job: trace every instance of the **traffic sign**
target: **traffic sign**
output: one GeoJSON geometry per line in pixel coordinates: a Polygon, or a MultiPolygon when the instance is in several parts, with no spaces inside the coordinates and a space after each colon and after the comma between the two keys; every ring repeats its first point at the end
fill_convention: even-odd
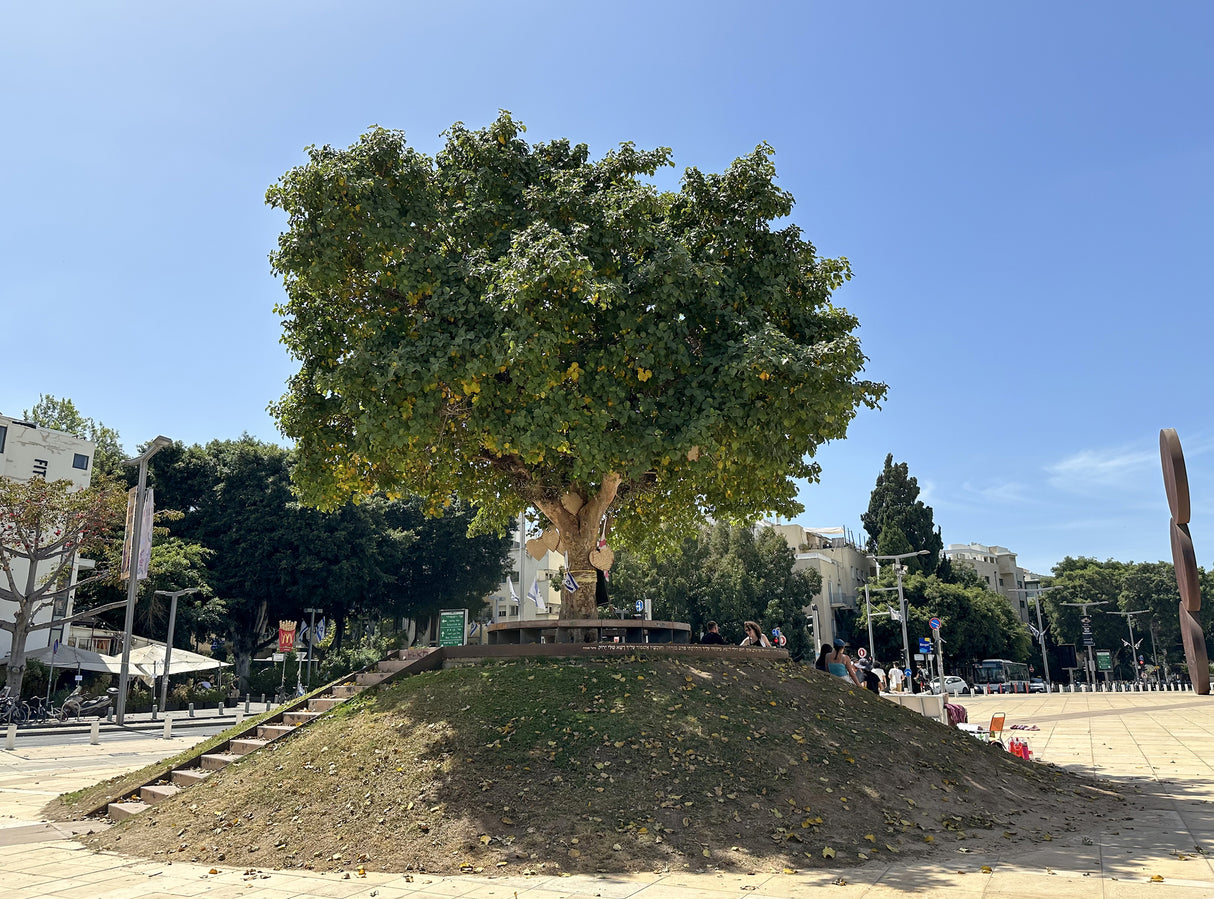
{"type": "Polygon", "coordinates": [[[862,659],[866,658],[867,654],[867,650],[862,647],[857,649],[857,654],[858,658],[862,659]]]}
{"type": "Polygon", "coordinates": [[[1080,619],[1081,624],[1086,626],[1091,624],[1092,620],[1091,617],[1085,616],[1080,619]]]}
{"type": "Polygon", "coordinates": [[[932,641],[928,638],[919,638],[919,652],[930,654],[932,650],[932,641]]]}
{"type": "Polygon", "coordinates": [[[938,617],[934,617],[929,620],[929,625],[931,629],[937,631],[941,629],[941,621],[938,617]]]}
{"type": "Polygon", "coordinates": [[[635,612],[644,612],[644,600],[635,600],[635,612]]]}

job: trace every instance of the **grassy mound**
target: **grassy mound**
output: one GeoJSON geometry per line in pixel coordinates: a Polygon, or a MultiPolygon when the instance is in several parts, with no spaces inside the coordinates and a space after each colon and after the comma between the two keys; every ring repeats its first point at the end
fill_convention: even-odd
{"type": "Polygon", "coordinates": [[[539,873],[722,868],[745,871],[837,865],[902,854],[1030,840],[1049,840],[1099,816],[1125,813],[1106,785],[1014,757],[833,677],[793,663],[752,663],[690,658],[512,662],[423,674],[363,694],[306,728],[129,821],[89,839],[92,845],[132,853],[242,866],[430,872],[539,873]]]}

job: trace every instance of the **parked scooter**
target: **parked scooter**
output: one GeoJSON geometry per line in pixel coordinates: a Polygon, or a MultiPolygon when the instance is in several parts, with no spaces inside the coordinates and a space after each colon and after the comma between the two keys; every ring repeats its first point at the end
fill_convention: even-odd
{"type": "Polygon", "coordinates": [[[59,712],[59,720],[63,721],[72,716],[78,720],[85,716],[91,716],[104,717],[118,692],[117,688],[109,687],[104,695],[96,697],[91,697],[84,693],[78,685],[64,702],[59,712]]]}

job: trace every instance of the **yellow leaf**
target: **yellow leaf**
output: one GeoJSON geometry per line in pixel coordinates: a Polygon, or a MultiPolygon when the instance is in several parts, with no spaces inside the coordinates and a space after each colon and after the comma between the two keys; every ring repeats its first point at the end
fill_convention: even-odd
{"type": "Polygon", "coordinates": [[[836,858],[836,852],[833,848],[829,847],[824,847],[822,851],[822,858],[836,858]]]}
{"type": "Polygon", "coordinates": [[[984,865],[980,867],[981,873],[988,874],[992,873],[992,868],[988,865],[984,865]]]}
{"type": "Polygon", "coordinates": [[[1165,881],[1164,880],[1163,876],[1157,874],[1150,877],[1150,882],[1154,882],[1156,883],[1165,881]]]}
{"type": "Polygon", "coordinates": [[[865,835],[864,839],[870,842],[875,843],[875,837],[872,833],[865,835]]]}
{"type": "Polygon", "coordinates": [[[488,845],[492,838],[488,835],[482,835],[478,838],[483,845],[488,845]]]}

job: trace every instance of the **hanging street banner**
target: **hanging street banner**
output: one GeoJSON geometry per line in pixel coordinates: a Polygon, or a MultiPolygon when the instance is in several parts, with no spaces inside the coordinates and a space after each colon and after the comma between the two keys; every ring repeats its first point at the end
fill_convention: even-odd
{"type": "MultiPolygon", "coordinates": [[[[148,576],[152,538],[154,509],[154,490],[146,487],[144,503],[140,526],[140,545],[138,555],[138,567],[137,580],[145,580],[148,576]]],[[[137,487],[132,487],[128,492],[128,500],[120,578],[125,580],[130,577],[131,547],[137,502],[137,487]]]]}
{"type": "Polygon", "coordinates": [[[278,643],[278,652],[285,653],[294,651],[294,647],[296,634],[296,621],[280,621],[278,643]]]}
{"type": "Polygon", "coordinates": [[[465,635],[467,630],[468,614],[468,609],[440,610],[439,627],[439,647],[454,646],[461,646],[465,644],[465,635]]]}

